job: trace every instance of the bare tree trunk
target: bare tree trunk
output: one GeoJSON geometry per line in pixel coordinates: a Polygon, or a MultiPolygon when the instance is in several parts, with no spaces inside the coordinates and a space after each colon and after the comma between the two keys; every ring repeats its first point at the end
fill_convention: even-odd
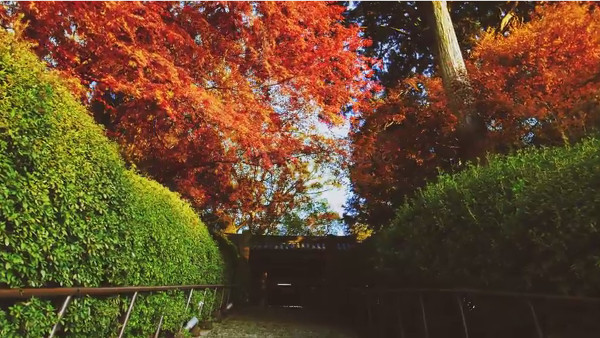
{"type": "Polygon", "coordinates": [[[451,109],[458,117],[457,135],[459,143],[459,158],[464,159],[471,159],[481,154],[485,130],[485,126],[476,111],[474,104],[474,96],[465,65],[447,6],[446,1],[433,1],[433,22],[435,26],[435,32],[439,67],[451,109]]]}

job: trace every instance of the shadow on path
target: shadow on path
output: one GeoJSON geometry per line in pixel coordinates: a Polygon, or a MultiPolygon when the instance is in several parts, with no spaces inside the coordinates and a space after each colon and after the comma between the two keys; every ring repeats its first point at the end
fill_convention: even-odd
{"type": "Polygon", "coordinates": [[[269,307],[271,308],[251,308],[243,309],[231,314],[220,323],[216,324],[213,329],[208,335],[208,337],[229,337],[233,338],[252,337],[299,337],[320,337],[343,338],[354,338],[358,336],[349,328],[346,328],[336,322],[336,320],[325,314],[315,311],[292,308],[269,307]]]}

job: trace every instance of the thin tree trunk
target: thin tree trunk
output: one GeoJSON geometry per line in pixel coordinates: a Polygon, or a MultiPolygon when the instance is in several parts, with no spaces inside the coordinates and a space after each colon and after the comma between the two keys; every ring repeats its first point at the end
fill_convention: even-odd
{"type": "Polygon", "coordinates": [[[459,158],[464,159],[471,159],[482,154],[485,130],[485,126],[476,111],[474,104],[474,96],[465,64],[447,6],[446,1],[433,1],[433,21],[435,28],[435,32],[439,67],[451,110],[458,116],[457,136],[459,143],[459,158]]]}

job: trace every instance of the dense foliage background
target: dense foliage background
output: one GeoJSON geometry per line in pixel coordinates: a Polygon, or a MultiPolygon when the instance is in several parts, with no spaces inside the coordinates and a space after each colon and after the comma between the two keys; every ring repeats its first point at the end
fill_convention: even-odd
{"type": "MultiPolygon", "coordinates": [[[[222,258],[209,233],[192,208],[175,193],[125,167],[115,144],[108,140],[99,126],[71,92],[78,85],[66,82],[55,72],[50,72],[30,49],[30,45],[18,41],[14,34],[1,31],[0,36],[0,244],[0,286],[6,287],[156,285],[203,284],[223,282],[222,258]]],[[[118,327],[119,313],[128,305],[128,298],[111,297],[104,299],[77,298],[66,313],[64,331],[75,336],[111,336],[118,327]]],[[[180,291],[140,296],[127,331],[132,335],[147,336],[153,332],[160,315],[165,315],[165,330],[176,331],[189,315],[183,313],[184,296],[180,291]]],[[[55,321],[57,303],[33,299],[0,309],[1,336],[45,336],[55,321]]]]}
{"type": "MultiPolygon", "coordinates": [[[[480,5],[494,11],[495,20],[505,4],[497,8],[481,3],[451,2],[450,8],[456,31],[472,32],[459,40],[460,45],[468,49],[463,51],[474,96],[475,110],[486,127],[479,140],[482,144],[478,156],[483,159],[486,153],[510,153],[525,147],[545,145],[560,145],[566,142],[574,142],[598,129],[600,113],[599,91],[600,75],[600,37],[593,32],[600,30],[600,12],[596,3],[535,3],[535,10],[515,16],[503,29],[487,15],[475,14],[484,9],[480,5]],[[466,19],[480,22],[479,29],[471,29],[466,19]]],[[[428,70],[417,65],[421,72],[405,74],[388,85],[379,106],[356,119],[351,133],[352,153],[350,172],[354,196],[349,205],[349,214],[354,216],[354,221],[378,229],[387,225],[398,207],[419,188],[435,180],[440,169],[448,172],[461,170],[464,163],[457,155],[460,147],[457,137],[457,112],[453,111],[448,103],[450,98],[433,63],[428,70]]],[[[418,32],[425,34],[426,18],[421,19],[419,27],[400,26],[414,14],[410,9],[404,9],[407,18],[388,23],[393,27],[411,30],[409,36],[395,32],[390,38],[405,47],[420,43],[418,32]]],[[[375,38],[382,39],[382,31],[396,32],[390,27],[380,27],[375,38]]],[[[425,60],[430,54],[416,47],[412,52],[421,51],[425,60]]],[[[514,9],[517,14],[524,4],[519,2],[514,9]]],[[[383,40],[379,45],[391,49],[383,40]]],[[[390,76],[401,76],[391,70],[390,76]]],[[[403,16],[402,10],[394,16],[403,16]]],[[[400,59],[391,58],[396,64],[400,59]]],[[[522,9],[530,9],[530,3],[522,9]]]]}

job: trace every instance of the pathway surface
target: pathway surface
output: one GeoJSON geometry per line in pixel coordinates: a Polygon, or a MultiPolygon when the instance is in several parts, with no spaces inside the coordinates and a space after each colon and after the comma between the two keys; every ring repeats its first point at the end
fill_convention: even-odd
{"type": "Polygon", "coordinates": [[[264,338],[288,337],[301,338],[308,337],[341,338],[356,338],[357,336],[350,330],[334,323],[328,319],[326,315],[300,309],[278,308],[259,309],[253,308],[231,314],[220,323],[215,323],[213,329],[206,337],[251,338],[249,337],[264,338]]]}

